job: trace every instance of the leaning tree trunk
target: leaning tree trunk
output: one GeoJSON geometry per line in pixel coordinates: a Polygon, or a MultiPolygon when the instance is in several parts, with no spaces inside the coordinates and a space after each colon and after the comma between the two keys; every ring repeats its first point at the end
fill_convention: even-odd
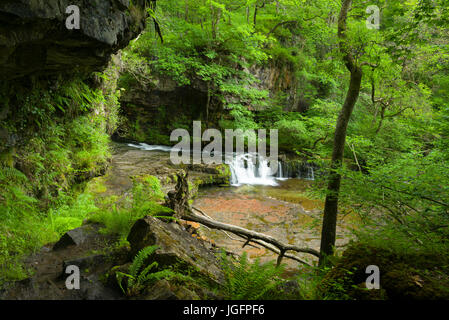
{"type": "Polygon", "coordinates": [[[328,264],[328,257],[333,255],[335,246],[338,205],[341,177],[338,170],[342,165],[348,123],[359,95],[361,85],[362,75],[361,67],[357,65],[346,40],[347,21],[347,16],[352,4],[352,0],[343,0],[338,23],[338,33],[340,49],[344,56],[344,61],[351,74],[349,87],[346,98],[339,115],[335,130],[333,150],[328,185],[328,189],[325,204],[321,237],[320,258],[319,265],[324,266],[328,264]]]}

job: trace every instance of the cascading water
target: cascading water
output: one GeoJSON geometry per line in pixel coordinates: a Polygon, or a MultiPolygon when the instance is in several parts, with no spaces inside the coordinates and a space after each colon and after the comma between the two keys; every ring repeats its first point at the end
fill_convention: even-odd
{"type": "MultiPolygon", "coordinates": [[[[264,157],[255,154],[245,153],[246,154],[233,155],[232,161],[229,165],[231,173],[231,185],[238,186],[246,184],[253,185],[257,185],[278,186],[277,181],[282,181],[291,178],[298,178],[308,180],[315,180],[314,167],[306,163],[297,163],[293,165],[278,160],[277,172],[273,174],[269,165],[270,161],[264,157]]],[[[150,145],[143,143],[137,144],[128,144],[128,146],[148,151],[165,151],[163,152],[177,151],[174,148],[166,146],[150,145]]]]}
{"type": "Polygon", "coordinates": [[[235,186],[239,186],[243,184],[258,185],[266,185],[277,186],[276,178],[272,173],[267,159],[253,155],[249,154],[243,154],[234,156],[232,163],[230,163],[231,179],[231,185],[235,186]]]}
{"type": "Polygon", "coordinates": [[[285,176],[284,173],[283,166],[281,161],[279,161],[278,164],[278,169],[277,178],[275,179],[283,181],[288,179],[288,176],[285,176]]]}
{"type": "Polygon", "coordinates": [[[314,168],[312,166],[308,166],[307,169],[308,170],[307,177],[303,178],[307,180],[313,180],[311,181],[315,180],[314,168]]]}
{"type": "Polygon", "coordinates": [[[231,185],[235,186],[239,186],[244,184],[277,186],[278,185],[277,181],[282,181],[291,178],[298,178],[308,180],[315,180],[314,167],[306,163],[301,164],[301,166],[289,166],[278,161],[277,173],[273,174],[269,166],[269,161],[261,156],[246,154],[240,155],[234,156],[232,163],[230,164],[231,176],[231,185]]]}
{"type": "Polygon", "coordinates": [[[159,145],[149,145],[145,143],[139,143],[138,145],[129,143],[128,146],[136,148],[147,151],[157,151],[170,152],[174,149],[172,147],[159,145]]]}

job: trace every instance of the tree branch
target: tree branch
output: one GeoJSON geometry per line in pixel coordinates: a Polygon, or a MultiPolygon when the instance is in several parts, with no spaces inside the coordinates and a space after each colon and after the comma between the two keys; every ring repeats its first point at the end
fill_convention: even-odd
{"type": "Polygon", "coordinates": [[[303,248],[291,245],[285,244],[270,236],[250,230],[241,227],[228,224],[213,220],[196,214],[191,210],[186,208],[185,213],[181,217],[182,219],[191,221],[199,223],[211,228],[216,229],[228,231],[237,235],[245,238],[250,241],[254,242],[254,239],[263,241],[276,247],[281,251],[293,251],[303,253],[307,253],[315,256],[319,258],[320,256],[319,252],[313,249],[309,248],[303,248]]]}

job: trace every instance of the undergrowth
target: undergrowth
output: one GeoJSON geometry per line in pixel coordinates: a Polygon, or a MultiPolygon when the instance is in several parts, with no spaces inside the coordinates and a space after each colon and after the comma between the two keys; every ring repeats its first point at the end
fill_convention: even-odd
{"type": "Polygon", "coordinates": [[[284,270],[284,265],[277,266],[273,260],[265,264],[261,264],[258,258],[252,263],[249,262],[246,251],[242,254],[238,262],[230,260],[224,252],[222,254],[222,267],[225,277],[225,284],[223,288],[223,292],[226,298],[230,300],[268,300],[278,298],[278,288],[284,280],[280,277],[284,270]]]}
{"type": "Polygon", "coordinates": [[[135,221],[146,216],[163,217],[170,217],[172,210],[160,204],[164,199],[164,197],[159,180],[153,176],[143,176],[141,177],[135,177],[133,181],[133,187],[131,193],[132,197],[126,197],[123,204],[111,203],[110,205],[103,208],[96,214],[91,217],[90,221],[104,224],[104,228],[100,231],[106,234],[117,235],[120,241],[125,240],[129,232],[135,221]]]}
{"type": "MultiPolygon", "coordinates": [[[[0,105],[2,112],[0,123],[1,132],[9,138],[0,145],[0,285],[6,281],[23,279],[30,274],[22,265],[23,256],[33,252],[47,243],[56,241],[65,232],[81,225],[85,218],[98,210],[91,195],[83,193],[85,181],[104,172],[110,157],[108,132],[116,126],[117,117],[107,117],[118,112],[118,92],[111,88],[107,89],[105,84],[101,89],[93,89],[89,81],[75,76],[72,80],[63,79],[30,81],[30,83],[1,83],[0,88],[0,105]]],[[[110,80],[104,75],[103,81],[110,80]]]]}
{"type": "Polygon", "coordinates": [[[190,275],[182,273],[173,266],[170,268],[160,268],[158,262],[152,260],[151,257],[158,248],[157,246],[150,246],[144,248],[138,252],[128,270],[126,273],[118,271],[115,273],[118,284],[124,294],[130,297],[138,295],[144,292],[145,287],[155,283],[156,282],[163,279],[180,283],[194,283],[195,281],[190,275]],[[127,282],[122,280],[127,279],[127,282]]]}

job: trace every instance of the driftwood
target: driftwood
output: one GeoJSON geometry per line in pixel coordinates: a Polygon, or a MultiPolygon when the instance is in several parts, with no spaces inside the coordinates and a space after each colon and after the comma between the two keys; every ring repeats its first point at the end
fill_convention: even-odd
{"type": "Polygon", "coordinates": [[[277,264],[279,265],[284,257],[289,258],[304,264],[308,264],[293,255],[286,254],[287,251],[292,251],[300,253],[307,253],[319,258],[320,254],[318,251],[310,248],[303,248],[296,246],[282,243],[282,242],[270,236],[237,226],[220,222],[212,219],[199,209],[191,207],[186,199],[189,199],[189,188],[187,180],[187,175],[177,174],[178,179],[176,189],[170,196],[170,203],[172,208],[176,212],[176,216],[181,219],[194,222],[199,223],[210,228],[230,232],[245,239],[246,241],[243,246],[244,247],[252,242],[278,254],[277,264]],[[195,210],[203,214],[203,216],[197,214],[192,210],[195,210]]]}

